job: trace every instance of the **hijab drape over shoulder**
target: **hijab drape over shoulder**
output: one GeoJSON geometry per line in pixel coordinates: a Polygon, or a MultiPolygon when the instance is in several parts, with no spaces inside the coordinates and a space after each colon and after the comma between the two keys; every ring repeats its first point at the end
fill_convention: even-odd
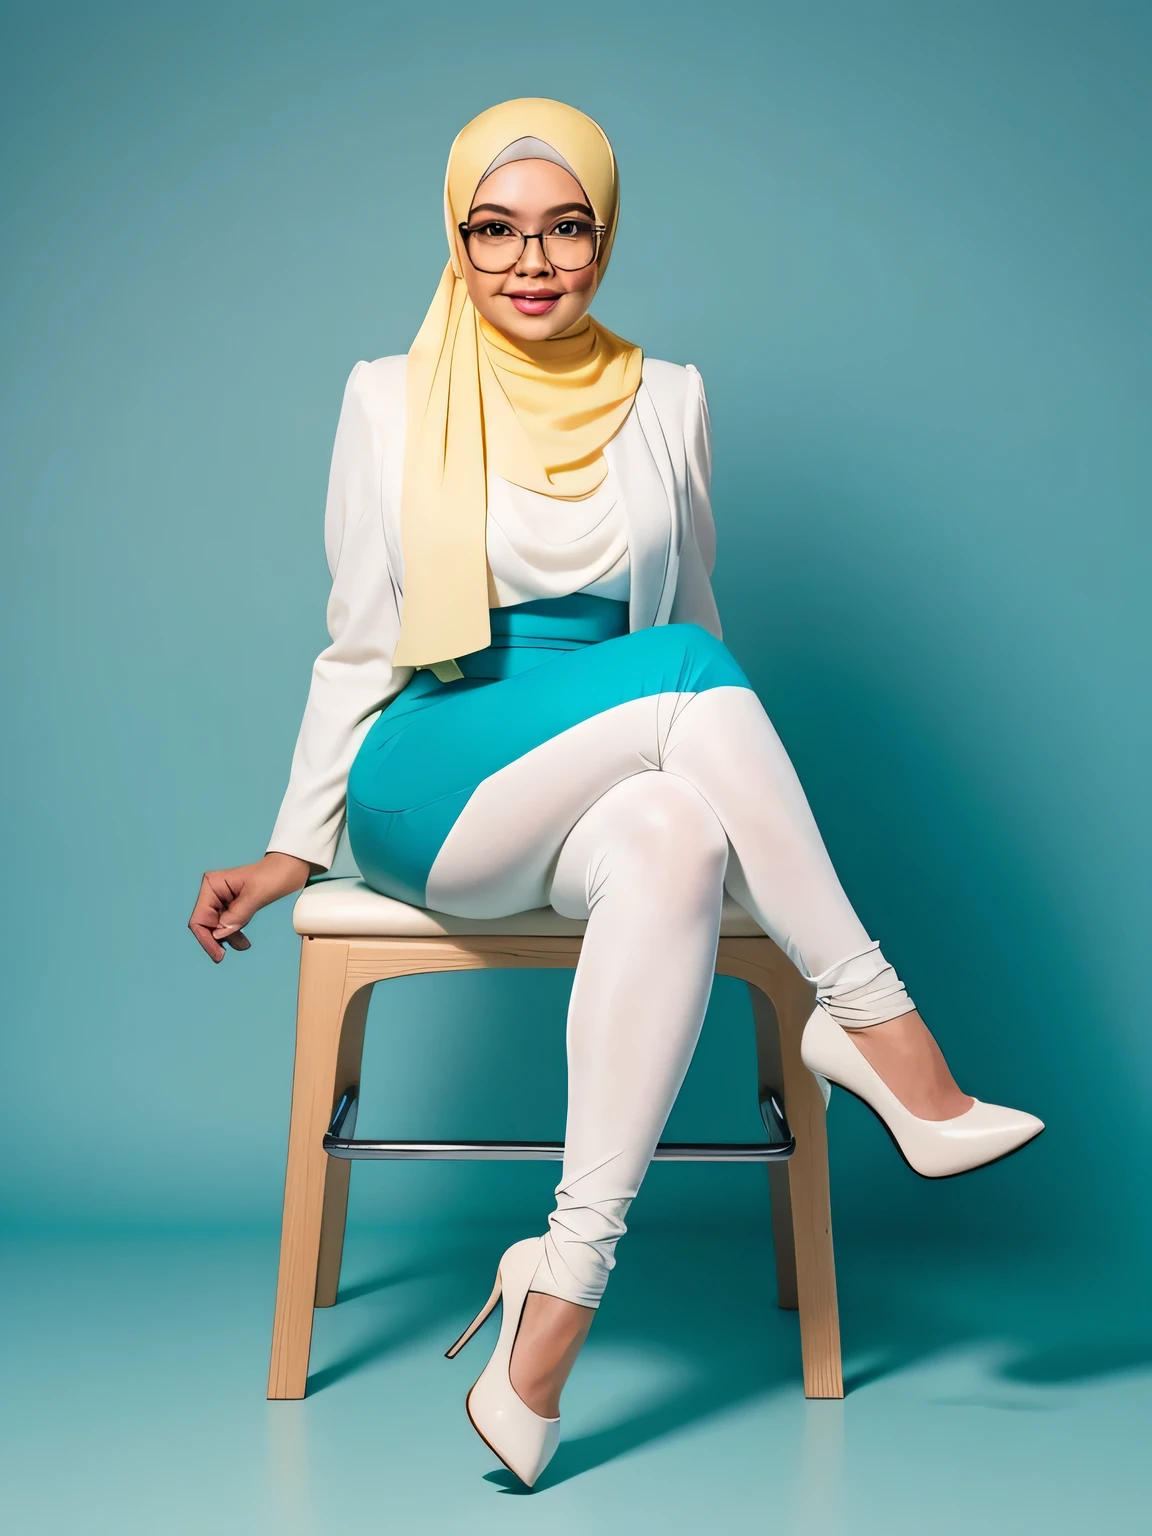
{"type": "Polygon", "coordinates": [[[598,280],[607,265],[618,216],[618,177],[611,146],[597,123],[570,106],[544,98],[525,98],[497,105],[475,118],[457,135],[448,160],[444,201],[450,259],[408,357],[406,441],[401,515],[404,573],[402,628],[394,659],[396,665],[435,666],[489,645],[489,582],[486,552],[487,470],[519,485],[557,498],[580,498],[593,492],[607,473],[602,451],[628,417],[641,375],[641,352],[585,315],[569,332],[542,342],[514,343],[481,318],[469,298],[462,274],[468,259],[457,225],[467,220],[478,183],[499,163],[526,158],[548,158],[571,170],[605,232],[598,255],[598,280]]]}

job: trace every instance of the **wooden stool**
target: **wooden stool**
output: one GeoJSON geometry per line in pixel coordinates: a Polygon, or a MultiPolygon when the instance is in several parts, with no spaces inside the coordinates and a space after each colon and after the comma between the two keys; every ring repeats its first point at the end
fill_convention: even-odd
{"type": "MultiPolygon", "coordinates": [[[[280,1257],[268,1397],[293,1400],[305,1396],[314,1308],[336,1304],[352,1157],[560,1157],[559,1143],[356,1142],[352,1139],[366,1018],[374,983],[399,976],[483,968],[574,968],[585,925],[546,908],[491,921],[452,918],[403,904],[374,892],[358,879],[334,878],[308,885],[296,902],[292,921],[302,940],[295,1062],[280,1257]]],[[[800,1061],[800,1032],[813,1007],[813,990],[745,911],[726,900],[716,973],[741,978],[749,987],[755,1020],[761,1103],[771,1135],[773,1098],[784,1107],[795,1148],[785,1163],[768,1146],[698,1146],[662,1144],[656,1156],[682,1160],[760,1160],[768,1166],[779,1306],[798,1310],[806,1397],[839,1398],[843,1392],[830,1209],[825,1107],[818,1083],[800,1061]]]]}

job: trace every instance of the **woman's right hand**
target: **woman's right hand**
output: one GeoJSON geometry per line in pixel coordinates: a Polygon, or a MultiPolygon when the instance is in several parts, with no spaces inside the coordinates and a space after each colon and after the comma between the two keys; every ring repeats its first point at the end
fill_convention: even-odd
{"type": "Polygon", "coordinates": [[[242,930],[258,910],[286,895],[302,889],[315,866],[304,860],[280,852],[270,852],[254,863],[229,869],[208,872],[203,877],[200,892],[188,926],[206,953],[217,963],[224,958],[226,944],[237,950],[246,950],[252,946],[242,930]]]}

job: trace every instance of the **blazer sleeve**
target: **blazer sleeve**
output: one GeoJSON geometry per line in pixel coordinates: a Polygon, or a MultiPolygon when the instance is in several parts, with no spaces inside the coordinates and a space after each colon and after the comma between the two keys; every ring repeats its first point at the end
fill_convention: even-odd
{"type": "Polygon", "coordinates": [[[676,589],[669,620],[673,623],[696,623],[721,638],[721,624],[710,580],[715,561],[716,537],[710,499],[712,460],[712,437],[707,403],[701,374],[691,365],[687,365],[684,434],[686,461],[687,517],[682,539],[676,589]]]}
{"type": "Polygon", "coordinates": [[[290,778],[268,846],[326,869],[332,864],[344,820],[347,777],[357,750],[377,714],[410,680],[414,669],[391,666],[400,626],[400,596],[389,562],[381,507],[382,445],[377,412],[372,409],[370,364],[359,362],[348,379],[336,434],[325,514],[325,547],[333,584],[326,611],[330,643],[314,662],[308,697],[291,764],[290,778]]]}

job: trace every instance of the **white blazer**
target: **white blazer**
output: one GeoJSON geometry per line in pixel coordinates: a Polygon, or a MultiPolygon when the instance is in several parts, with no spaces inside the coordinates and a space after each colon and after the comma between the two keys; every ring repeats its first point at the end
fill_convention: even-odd
{"type": "MultiPolygon", "coordinates": [[[[405,355],[357,363],[348,379],[336,435],[325,515],[325,548],[333,583],[326,613],[331,643],[318,657],[292,761],[290,779],[268,847],[329,868],[343,827],[347,776],[358,749],[374,719],[411,679],[414,669],[391,665],[399,633],[404,589],[400,513],[405,431],[405,355]]],[[[626,424],[604,450],[621,490],[628,530],[630,569],[630,629],[691,621],[720,636],[720,624],[710,582],[716,541],[710,505],[711,435],[702,379],[694,368],[645,359],[641,384],[626,424]]]]}

